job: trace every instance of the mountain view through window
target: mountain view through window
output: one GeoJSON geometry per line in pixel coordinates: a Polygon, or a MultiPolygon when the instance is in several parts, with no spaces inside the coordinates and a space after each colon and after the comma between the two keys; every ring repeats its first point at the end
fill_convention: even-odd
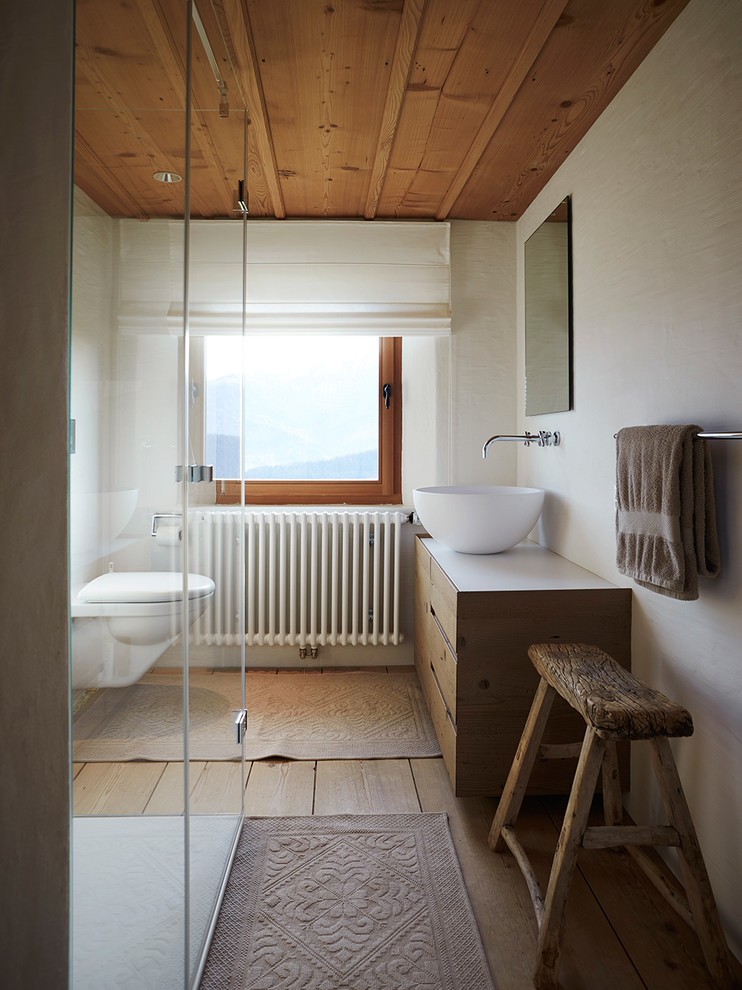
{"type": "Polygon", "coordinates": [[[205,345],[206,462],[214,465],[215,478],[239,478],[240,379],[244,370],[244,477],[249,480],[370,480],[378,478],[379,339],[374,337],[312,336],[277,335],[238,337],[206,336],[205,345]]]}

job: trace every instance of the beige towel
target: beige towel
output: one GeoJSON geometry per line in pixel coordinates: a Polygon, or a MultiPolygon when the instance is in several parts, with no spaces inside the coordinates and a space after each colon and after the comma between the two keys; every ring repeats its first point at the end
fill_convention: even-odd
{"type": "Polygon", "coordinates": [[[683,600],[698,599],[698,573],[713,577],[718,573],[720,565],[711,462],[707,442],[696,435],[701,429],[696,425],[673,426],[653,426],[624,428],[617,434],[617,511],[616,515],[617,565],[620,572],[658,593],[683,600]]]}

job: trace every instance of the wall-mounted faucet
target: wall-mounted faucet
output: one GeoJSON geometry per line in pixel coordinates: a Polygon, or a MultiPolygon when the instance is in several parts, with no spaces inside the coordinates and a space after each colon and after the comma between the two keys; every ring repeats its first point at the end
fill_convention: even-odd
{"type": "Polygon", "coordinates": [[[525,447],[529,447],[532,443],[536,443],[539,447],[550,446],[557,446],[560,442],[560,434],[557,430],[553,432],[541,430],[536,434],[532,434],[527,431],[524,435],[496,435],[488,439],[484,444],[482,450],[483,459],[487,457],[488,450],[491,444],[501,441],[510,441],[523,442],[525,447]]]}

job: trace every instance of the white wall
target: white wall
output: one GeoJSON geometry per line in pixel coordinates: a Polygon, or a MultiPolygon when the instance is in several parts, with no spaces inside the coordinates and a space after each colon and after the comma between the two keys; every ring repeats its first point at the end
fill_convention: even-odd
{"type": "MultiPolygon", "coordinates": [[[[575,409],[568,413],[526,419],[519,395],[520,427],[561,429],[564,439],[561,448],[519,453],[519,483],[546,488],[549,494],[539,537],[545,545],[621,586],[629,584],[615,569],[614,515],[615,431],[622,426],[656,423],[697,423],[709,430],[742,430],[742,198],[739,193],[742,176],[742,8],[736,0],[693,0],[517,225],[519,381],[523,381],[523,241],[567,193],[573,196],[575,409]]],[[[742,947],[739,894],[742,878],[742,443],[712,441],[724,573],[713,582],[702,579],[700,601],[680,603],[634,586],[634,671],[690,709],[695,720],[695,735],[673,747],[722,915],[737,955],[742,947]]],[[[630,807],[636,818],[661,815],[657,795],[648,778],[646,758],[636,756],[630,807]]]]}
{"type": "Polygon", "coordinates": [[[493,434],[516,433],[516,404],[517,382],[515,376],[516,347],[515,270],[515,224],[472,221],[453,221],[451,229],[452,300],[451,372],[451,412],[449,429],[452,484],[513,484],[515,479],[516,443],[498,443],[491,448],[486,461],[481,456],[482,445],[493,434]]]}
{"type": "Polygon", "coordinates": [[[70,458],[70,528],[71,580],[74,588],[98,574],[98,559],[104,551],[101,547],[101,535],[106,522],[101,515],[102,506],[98,494],[111,488],[109,455],[111,350],[112,342],[113,245],[115,222],[75,186],[73,205],[73,277],[71,297],[70,370],[72,387],[70,395],[70,417],[75,421],[75,449],[70,458]]]}

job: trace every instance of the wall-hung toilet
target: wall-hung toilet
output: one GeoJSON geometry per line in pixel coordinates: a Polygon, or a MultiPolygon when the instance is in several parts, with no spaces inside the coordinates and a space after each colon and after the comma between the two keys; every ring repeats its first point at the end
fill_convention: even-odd
{"type": "MultiPolygon", "coordinates": [[[[135,683],[175,641],[183,630],[183,575],[179,572],[156,572],[110,572],[96,578],[81,588],[71,606],[72,624],[72,688],[126,686],[135,683]]],[[[204,611],[214,594],[215,584],[209,576],[188,574],[188,626],[204,611]]]]}

